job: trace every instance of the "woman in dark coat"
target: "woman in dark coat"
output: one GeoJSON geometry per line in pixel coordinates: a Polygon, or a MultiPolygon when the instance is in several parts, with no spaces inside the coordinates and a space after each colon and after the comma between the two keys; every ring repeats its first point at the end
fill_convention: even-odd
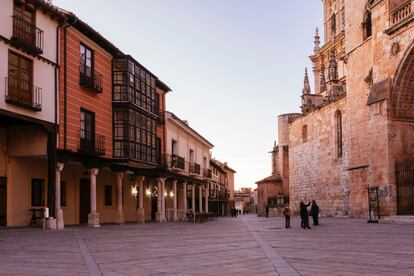
{"type": "Polygon", "coordinates": [[[309,216],[308,212],[307,207],[311,205],[311,203],[305,204],[304,203],[302,200],[300,203],[300,210],[301,222],[301,226],[303,229],[308,228],[306,229],[311,229],[309,225],[309,216]]]}
{"type": "Polygon", "coordinates": [[[313,218],[313,224],[314,226],[319,225],[318,219],[319,213],[319,209],[318,204],[317,206],[315,199],[314,201],[313,199],[311,208],[310,213],[313,218]]]}

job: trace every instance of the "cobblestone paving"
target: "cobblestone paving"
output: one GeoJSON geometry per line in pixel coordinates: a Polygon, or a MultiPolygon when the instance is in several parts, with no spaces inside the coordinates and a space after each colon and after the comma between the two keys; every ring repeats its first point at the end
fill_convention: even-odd
{"type": "Polygon", "coordinates": [[[63,231],[43,231],[35,229],[14,229],[0,230],[0,275],[243,275],[414,275],[414,225],[403,225],[367,224],[364,220],[325,218],[320,225],[309,230],[300,229],[298,219],[292,219],[292,229],[282,229],[283,222],[282,218],[258,218],[254,215],[240,216],[236,219],[222,218],[216,221],[200,224],[176,223],[139,225],[135,224],[119,225],[105,225],[99,229],[92,229],[85,227],[68,227],[63,231]]]}

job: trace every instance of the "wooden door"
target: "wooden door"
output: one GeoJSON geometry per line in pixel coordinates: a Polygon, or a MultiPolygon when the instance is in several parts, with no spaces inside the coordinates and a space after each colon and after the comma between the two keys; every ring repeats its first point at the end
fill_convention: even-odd
{"type": "Polygon", "coordinates": [[[0,226],[6,226],[7,224],[7,178],[5,177],[0,177],[0,226]]]}
{"type": "Polygon", "coordinates": [[[80,179],[80,196],[79,203],[80,201],[79,212],[79,223],[82,224],[87,224],[88,222],[88,215],[90,212],[90,183],[89,179],[80,179]]]}

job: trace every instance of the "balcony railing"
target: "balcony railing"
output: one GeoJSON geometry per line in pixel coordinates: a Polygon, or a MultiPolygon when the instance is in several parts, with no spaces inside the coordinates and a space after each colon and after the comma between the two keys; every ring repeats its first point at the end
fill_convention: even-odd
{"type": "Polygon", "coordinates": [[[190,168],[190,173],[191,173],[195,174],[200,175],[201,169],[200,165],[196,163],[191,163],[190,168]]]}
{"type": "Polygon", "coordinates": [[[79,70],[80,74],[80,85],[81,85],[98,93],[102,93],[103,88],[102,85],[103,79],[103,75],[98,72],[92,68],[83,64],[80,64],[79,70]]]}
{"type": "Polygon", "coordinates": [[[395,9],[390,13],[390,25],[391,27],[401,23],[408,19],[412,17],[414,10],[414,2],[413,0],[409,0],[395,9]]]}
{"type": "Polygon", "coordinates": [[[42,111],[42,89],[33,85],[30,81],[23,80],[13,76],[9,76],[9,77],[5,79],[6,84],[5,87],[6,88],[5,99],[6,103],[17,105],[22,107],[36,111],[42,111]]]}
{"type": "Polygon", "coordinates": [[[209,169],[203,169],[203,174],[204,178],[206,178],[211,179],[212,177],[212,171],[209,169]]]}
{"type": "Polygon", "coordinates": [[[171,167],[183,170],[185,169],[185,159],[181,157],[176,155],[172,155],[171,158],[171,167]]]}
{"type": "Polygon", "coordinates": [[[13,20],[13,34],[11,38],[11,43],[18,47],[24,48],[28,52],[35,55],[39,55],[43,53],[43,47],[44,35],[43,31],[38,28],[30,22],[29,22],[18,16],[12,16],[13,20]]]}
{"type": "Polygon", "coordinates": [[[105,155],[105,136],[97,134],[93,135],[93,133],[84,130],[80,130],[79,133],[79,140],[78,151],[81,152],[94,155],[105,155]]]}

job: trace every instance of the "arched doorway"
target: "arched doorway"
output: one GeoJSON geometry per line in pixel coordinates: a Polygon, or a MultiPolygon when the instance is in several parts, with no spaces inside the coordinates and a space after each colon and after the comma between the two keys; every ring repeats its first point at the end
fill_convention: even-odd
{"type": "Polygon", "coordinates": [[[413,43],[402,60],[395,75],[391,96],[391,101],[393,125],[395,133],[395,137],[392,141],[392,149],[395,162],[395,169],[397,192],[397,214],[402,215],[414,215],[414,125],[414,43],[413,43]]]}

